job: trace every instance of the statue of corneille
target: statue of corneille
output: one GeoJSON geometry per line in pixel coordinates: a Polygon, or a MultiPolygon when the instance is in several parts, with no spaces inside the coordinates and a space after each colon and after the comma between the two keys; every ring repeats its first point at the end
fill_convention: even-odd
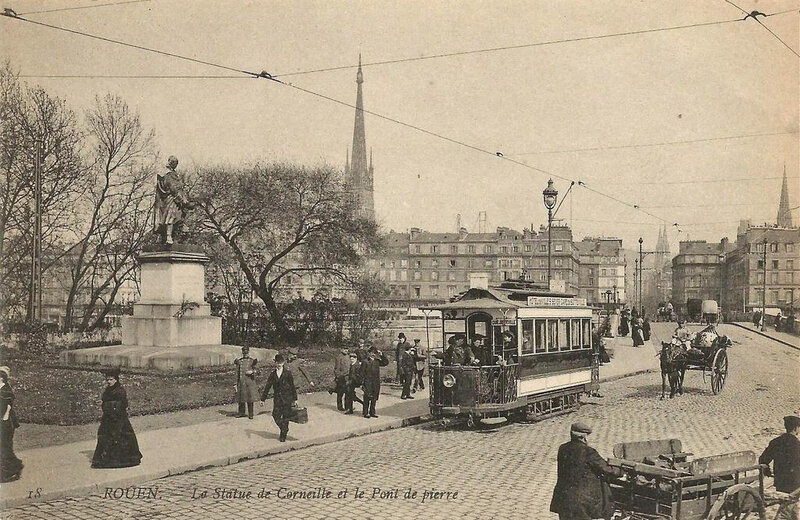
{"type": "Polygon", "coordinates": [[[167,164],[167,171],[157,176],[154,213],[154,227],[153,232],[160,235],[160,243],[169,245],[173,243],[173,234],[179,231],[185,219],[187,211],[194,209],[195,205],[187,196],[185,192],[183,180],[176,170],[179,160],[174,156],[169,156],[167,164]]]}

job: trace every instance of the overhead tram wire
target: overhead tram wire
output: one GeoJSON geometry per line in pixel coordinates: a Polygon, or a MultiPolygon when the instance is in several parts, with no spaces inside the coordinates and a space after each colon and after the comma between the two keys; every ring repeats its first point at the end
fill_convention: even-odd
{"type": "Polygon", "coordinates": [[[749,13],[730,0],[723,0],[727,3],[740,11],[745,14],[744,20],[751,18],[754,20],[766,30],[775,38],[794,54],[800,58],[800,54],[790,46],[774,32],[768,27],[759,20],[757,16],[767,16],[765,14],[755,10],[749,13]]]}
{"type": "Polygon", "coordinates": [[[41,14],[59,12],[94,8],[136,3],[148,2],[152,0],[125,0],[125,1],[105,3],[106,4],[100,4],[62,8],[34,11],[30,11],[19,13],[17,13],[17,16],[21,16],[35,14],[41,14]]]}
{"type": "MultiPolygon", "coordinates": [[[[144,51],[210,66],[247,75],[253,78],[264,78],[294,89],[337,104],[358,110],[356,106],[320,93],[279,80],[277,76],[264,71],[257,73],[207,61],[142,46],[37,21],[23,18],[12,11],[13,14],[3,13],[7,17],[65,32],[144,51]]],[[[362,108],[363,112],[437,138],[477,151],[568,182],[574,182],[573,180],[537,167],[506,157],[499,152],[494,152],[430,131],[418,126],[408,123],[362,108]]],[[[638,205],[623,200],[591,187],[579,180],[577,184],[594,193],[641,212],[664,223],[668,221],[643,209],[638,205]]],[[[724,24],[742,20],[733,20],[701,23],[689,25],[639,31],[632,31],[624,34],[638,34],[690,27],[724,24]]],[[[603,38],[609,36],[599,36],[557,41],[552,43],[562,43],[566,41],[578,41],[603,38]]],[[[543,45],[539,43],[525,46],[543,45]]]]}
{"type": "MultiPolygon", "coordinates": [[[[774,176],[770,177],[747,177],[724,179],[695,180],[687,181],[621,181],[617,182],[611,181],[604,181],[604,184],[645,185],[672,185],[695,184],[718,183],[726,183],[741,182],[757,180],[778,180],[784,178],[781,176],[774,176]]],[[[787,176],[787,179],[798,179],[800,176],[787,176]]]]}
{"type": "Polygon", "coordinates": [[[772,132],[745,134],[696,139],[669,141],[650,143],[623,145],[615,145],[579,148],[556,150],[548,150],[505,154],[509,156],[516,156],[537,155],[567,153],[589,151],[597,151],[636,148],[656,147],[660,146],[688,144],[694,143],[709,142],[760,137],[788,135],[798,134],[798,130],[790,130],[792,131],[772,132]]]}
{"type": "MultiPolygon", "coordinates": [[[[566,43],[587,41],[625,36],[639,35],[659,32],[725,24],[744,21],[741,19],[731,19],[674,26],[606,34],[529,43],[513,45],[434,54],[429,56],[418,56],[361,63],[362,67],[377,66],[435,59],[513,50],[566,43]]],[[[333,67],[321,68],[299,71],[272,74],[273,78],[303,75],[325,72],[356,69],[359,65],[343,65],[333,67]]],[[[23,12],[10,17],[33,23],[37,22],[21,18],[23,12]]],[[[92,35],[88,36],[130,46],[134,45],[114,41],[92,35]]],[[[769,14],[771,16],[793,12],[798,10],[788,10],[769,14]]],[[[78,33],[68,29],[42,24],[52,28],[78,33]]],[[[229,77],[233,79],[237,76],[215,76],[219,78],[229,77]]],[[[46,77],[60,77],[55,75],[46,77]]],[[[30,77],[43,77],[41,76],[26,76],[30,77]]],[[[159,51],[152,49],[155,53],[159,51]]],[[[119,76],[123,78],[130,76],[119,76]]],[[[238,70],[234,72],[244,72],[238,70]]],[[[172,76],[162,76],[167,78],[172,76]]]]}

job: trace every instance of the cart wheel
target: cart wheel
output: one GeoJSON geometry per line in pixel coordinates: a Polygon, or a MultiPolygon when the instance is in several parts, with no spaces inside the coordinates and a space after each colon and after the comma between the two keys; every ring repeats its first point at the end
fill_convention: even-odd
{"type": "Polygon", "coordinates": [[[727,354],[725,349],[719,349],[713,359],[711,370],[711,385],[713,394],[719,394],[723,389],[727,377],[728,367],[728,363],[727,354]]]}
{"type": "Polygon", "coordinates": [[[763,499],[755,489],[745,484],[737,484],[724,491],[718,498],[708,513],[707,520],[766,520],[766,513],[763,499]]]}

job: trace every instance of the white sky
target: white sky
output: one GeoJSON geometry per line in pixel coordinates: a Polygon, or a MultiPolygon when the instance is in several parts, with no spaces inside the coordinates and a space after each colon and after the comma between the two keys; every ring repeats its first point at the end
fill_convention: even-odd
{"type": "MultiPolygon", "coordinates": [[[[386,65],[364,67],[364,108],[587,184],[684,227],[669,230],[673,252],[678,240],[734,238],[738,218],[775,221],[780,187],[780,177],[786,164],[792,207],[800,203],[798,152],[798,57],[751,19],[741,22],[386,65]],[[663,146],[514,156],[522,153],[700,139],[779,132],[792,134],[663,146]],[[757,177],[745,182],[658,185],[657,181],[714,180],[757,177]]],[[[153,1],[27,16],[31,19],[246,70],[281,73],[356,64],[359,50],[367,62],[742,18],[742,14],[723,0],[682,1],[366,2],[153,1]]],[[[24,81],[38,83],[82,113],[94,97],[110,91],[122,95],[157,132],[162,155],[177,155],[185,169],[199,163],[248,161],[260,158],[343,165],[352,137],[354,110],[263,79],[52,79],[36,77],[24,81]]],[[[490,226],[522,227],[547,221],[541,198],[547,175],[366,114],[367,146],[374,150],[376,214],[385,228],[453,231],[457,212],[471,232],[476,230],[478,210],[486,210],[490,226]]],[[[22,75],[220,75],[225,71],[0,17],[0,58],[9,58],[22,75]]],[[[654,248],[659,220],[577,187],[558,215],[568,220],[571,209],[576,239],[589,235],[620,236],[630,248],[640,235],[654,248]]],[[[355,100],[355,69],[283,77],[292,84],[353,104],[355,100]]],[[[799,53],[798,12],[759,19],[799,53]]],[[[93,4],[84,0],[42,1],[7,0],[3,5],[22,12],[93,4]]],[[[797,0],[735,0],[744,10],[769,13],[800,8],[797,0]]],[[[556,187],[565,194],[569,183],[556,179],[556,187]]]]}

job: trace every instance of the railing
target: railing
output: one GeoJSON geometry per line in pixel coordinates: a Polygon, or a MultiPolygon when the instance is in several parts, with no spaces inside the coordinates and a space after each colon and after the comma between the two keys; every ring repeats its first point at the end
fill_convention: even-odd
{"type": "Polygon", "coordinates": [[[517,399],[517,383],[519,364],[484,366],[449,366],[435,365],[430,367],[431,406],[467,406],[472,407],[480,405],[505,404],[513,402],[517,399]],[[454,384],[449,387],[444,384],[445,376],[452,376],[455,380],[454,384]]]}

